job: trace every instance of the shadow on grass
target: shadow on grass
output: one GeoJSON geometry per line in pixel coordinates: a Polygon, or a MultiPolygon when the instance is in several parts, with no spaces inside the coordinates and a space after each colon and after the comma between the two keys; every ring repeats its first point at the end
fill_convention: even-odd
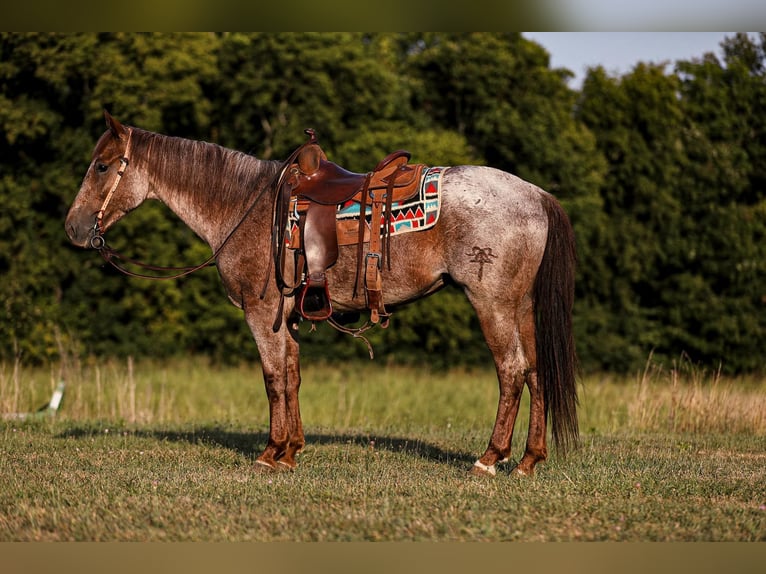
{"type": "MultiPolygon", "coordinates": [[[[139,429],[135,430],[115,429],[110,433],[105,433],[104,429],[91,426],[83,426],[68,429],[58,434],[56,438],[69,438],[82,439],[96,436],[103,437],[112,436],[116,438],[128,436],[164,441],[206,445],[228,449],[248,458],[254,460],[266,446],[268,439],[267,432],[238,432],[216,427],[203,427],[188,431],[156,430],[139,429]]],[[[350,444],[360,447],[399,453],[414,457],[446,464],[462,469],[473,464],[476,457],[468,453],[446,450],[438,446],[422,440],[395,436],[380,436],[358,433],[327,434],[323,433],[308,433],[305,437],[307,446],[328,445],[346,445],[350,444]]]]}

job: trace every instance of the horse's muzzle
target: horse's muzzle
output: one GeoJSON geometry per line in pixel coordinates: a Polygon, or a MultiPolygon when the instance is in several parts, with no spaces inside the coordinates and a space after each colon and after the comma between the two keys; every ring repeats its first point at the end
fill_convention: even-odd
{"type": "Polygon", "coordinates": [[[101,234],[97,232],[92,222],[85,224],[78,222],[76,217],[70,216],[65,223],[65,231],[71,243],[78,247],[100,249],[104,244],[104,240],[101,234]]]}

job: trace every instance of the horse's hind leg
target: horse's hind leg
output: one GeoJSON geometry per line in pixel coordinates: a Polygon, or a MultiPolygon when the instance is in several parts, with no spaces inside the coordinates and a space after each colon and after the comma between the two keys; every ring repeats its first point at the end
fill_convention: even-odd
{"type": "Polygon", "coordinates": [[[524,455],[513,472],[520,475],[533,475],[536,463],[544,461],[547,457],[546,434],[547,426],[544,394],[542,384],[539,380],[537,371],[536,340],[534,313],[531,308],[522,318],[520,326],[521,340],[528,366],[525,375],[525,379],[530,395],[530,415],[527,441],[524,455]]]}
{"type": "Polygon", "coordinates": [[[528,335],[527,329],[520,328],[519,317],[531,315],[532,303],[528,296],[524,296],[523,300],[517,308],[499,309],[497,299],[477,300],[469,295],[480,320],[487,344],[493,355],[499,382],[499,402],[493,431],[487,448],[483,455],[476,461],[472,470],[473,474],[488,474],[494,476],[496,472],[495,465],[510,458],[513,431],[525,382],[529,371],[529,362],[525,352],[527,347],[523,343],[523,338],[528,335]]]}

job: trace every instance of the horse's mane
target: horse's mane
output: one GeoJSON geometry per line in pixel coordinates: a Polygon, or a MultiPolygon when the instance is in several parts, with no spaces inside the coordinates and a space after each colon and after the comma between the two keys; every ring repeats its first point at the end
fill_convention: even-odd
{"type": "Polygon", "coordinates": [[[261,160],[253,156],[212,143],[162,135],[133,127],[133,149],[132,156],[149,164],[156,184],[162,186],[171,193],[187,195],[196,205],[216,205],[237,208],[250,203],[254,197],[274,176],[281,163],[277,161],[261,160]]]}

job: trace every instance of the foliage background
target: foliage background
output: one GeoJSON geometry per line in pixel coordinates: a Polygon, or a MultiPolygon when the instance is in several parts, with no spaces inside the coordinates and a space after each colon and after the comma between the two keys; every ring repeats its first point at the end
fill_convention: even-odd
{"type": "MultiPolygon", "coordinates": [[[[103,107],[126,123],[168,134],[215,142],[265,158],[282,158],[303,140],[303,128],[314,127],[332,160],[362,172],[390,150],[403,147],[413,151],[413,159],[438,166],[480,162],[513,172],[556,194],[575,225],[579,255],[575,323],[578,351],[584,369],[631,372],[642,367],[651,352],[657,361],[671,361],[681,356],[734,373],[763,371],[766,318],[766,129],[765,36],[733,35],[724,42],[721,59],[711,53],[670,66],[640,64],[624,76],[610,76],[601,67],[590,70],[580,90],[567,86],[568,70],[552,69],[545,49],[517,33],[1,33],[0,48],[0,356],[44,363],[66,350],[82,356],[166,357],[199,353],[227,363],[254,359],[257,352],[239,311],[228,303],[214,270],[173,282],[155,283],[126,278],[103,266],[99,256],[68,246],[62,223],[103,128],[103,107]]],[[[470,307],[460,293],[449,289],[397,313],[389,329],[372,337],[378,361],[399,362],[425,361],[445,366],[486,362],[489,358],[470,307]]],[[[161,264],[197,263],[210,251],[159,203],[142,207],[110,232],[110,242],[136,257],[161,264]]],[[[324,327],[304,338],[308,357],[331,352],[343,358],[366,357],[365,347],[324,327]]]]}

